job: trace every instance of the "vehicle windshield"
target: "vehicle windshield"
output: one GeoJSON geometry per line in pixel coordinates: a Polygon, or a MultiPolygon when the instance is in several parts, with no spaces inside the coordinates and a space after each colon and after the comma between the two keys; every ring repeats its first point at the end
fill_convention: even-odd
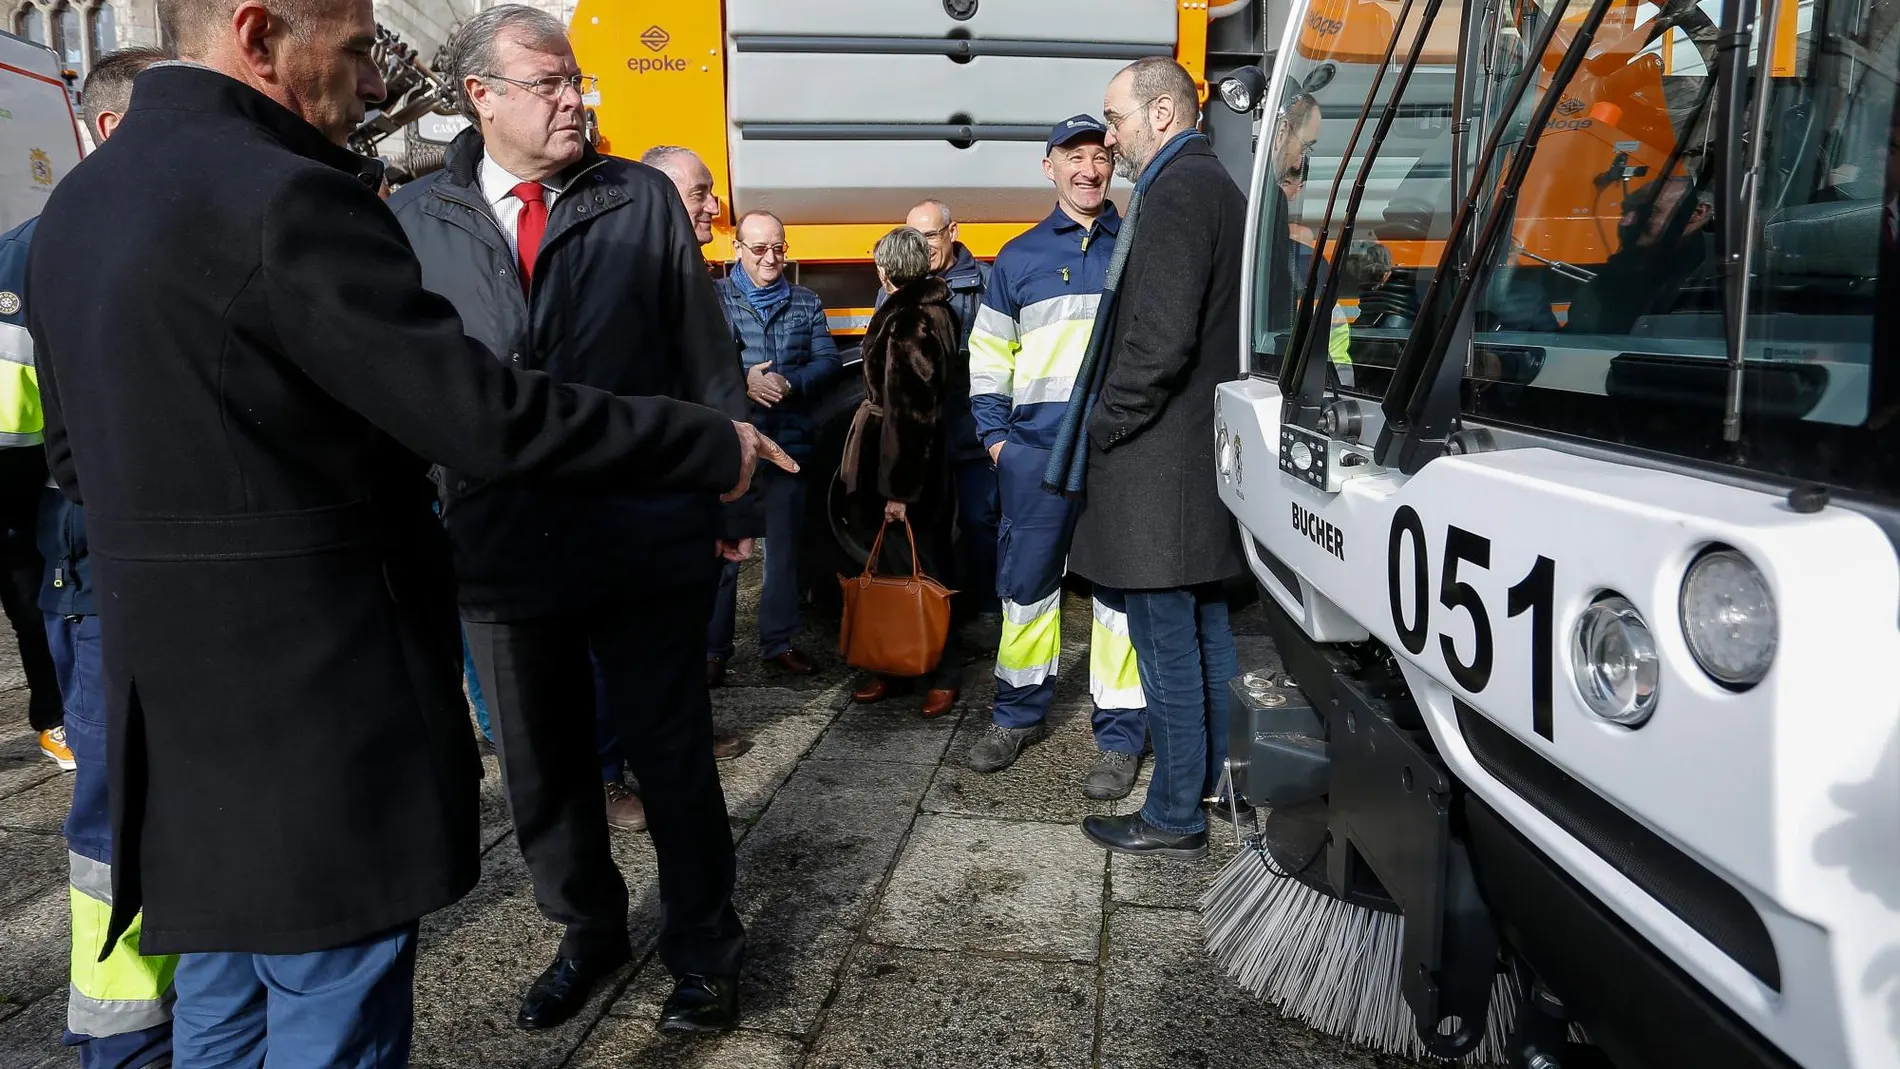
{"type": "MultiPolygon", "coordinates": [[[[1900,68],[1900,0],[1790,0],[1756,28],[1768,38],[1768,84],[1746,320],[1739,441],[1724,440],[1732,300],[1724,301],[1724,203],[1748,205],[1725,191],[1717,48],[1720,0],[1667,4],[1615,2],[1546,125],[1498,255],[1477,274],[1470,353],[1461,406],[1467,418],[1837,487],[1891,501],[1900,495],[1900,337],[1900,279],[1888,267],[1900,221],[1900,155],[1894,103],[1900,68]]],[[[1480,188],[1493,191],[1589,4],[1569,3],[1544,57],[1527,55],[1555,5],[1548,0],[1495,10],[1473,36],[1463,99],[1476,131],[1456,144],[1451,122],[1459,75],[1439,25],[1399,106],[1398,119],[1371,169],[1327,329],[1334,380],[1342,391],[1380,398],[1407,333],[1427,316],[1417,306],[1438,264],[1454,213],[1455,160],[1471,166],[1486,135],[1504,123],[1504,148],[1480,188]],[[1509,84],[1532,61],[1541,67],[1531,91],[1506,113],[1509,84]]],[[[1384,49],[1325,47],[1309,18],[1288,79],[1318,84],[1282,107],[1270,149],[1307,172],[1281,181],[1281,197],[1259,195],[1257,249],[1279,233],[1289,267],[1256,252],[1254,371],[1277,372],[1331,181],[1384,49]],[[1320,118],[1303,141],[1298,109],[1316,104],[1320,118]]],[[[1351,19],[1394,23],[1400,3],[1353,2],[1351,19]]],[[[1750,47],[1744,95],[1753,125],[1758,53],[1750,47]]],[[[1363,134],[1346,166],[1348,187],[1359,177],[1370,138],[1363,134]]],[[[1389,88],[1412,42],[1414,10],[1385,80],[1389,88]]],[[[1340,194],[1329,233],[1336,240],[1348,198],[1340,194]]],[[[1459,19],[1448,3],[1438,21],[1459,19]]]]}

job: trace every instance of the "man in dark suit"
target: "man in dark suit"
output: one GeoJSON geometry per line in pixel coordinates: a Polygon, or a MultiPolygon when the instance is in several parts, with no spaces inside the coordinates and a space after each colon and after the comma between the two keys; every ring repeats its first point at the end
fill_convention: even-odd
{"type": "Polygon", "coordinates": [[[137,77],[130,109],[111,139],[52,191],[30,253],[28,323],[39,359],[50,465],[64,494],[85,506],[104,651],[115,859],[109,949],[143,907],[141,950],[183,955],[175,972],[174,1049],[177,1064],[306,1067],[382,1067],[407,1061],[417,918],[464,895],[479,875],[478,763],[461,693],[451,557],[425,479],[431,461],[480,481],[531,475],[615,486],[737,495],[749,484],[753,458],[777,447],[719,412],[675,400],[621,397],[515,369],[469,339],[449,302],[423,289],[416,259],[361,159],[340,147],[384,85],[371,53],[376,31],[370,0],[161,0],[161,21],[185,62],[158,64],[137,77]],[[98,314],[100,290],[114,294],[112,315],[98,314]]]}
{"type": "Polygon", "coordinates": [[[1207,832],[1201,805],[1225,759],[1228,681],[1239,672],[1222,583],[1245,569],[1234,524],[1217,496],[1213,457],[1216,386],[1237,375],[1242,247],[1248,221],[1246,201],[1200,132],[1196,82],[1171,58],[1141,59],[1122,71],[1107,88],[1104,115],[1120,173],[1136,182],[1140,205],[1122,226],[1127,258],[1109,319],[1106,374],[1086,430],[1087,491],[1071,545],[1070,568],[1123,597],[1147,706],[1155,762],[1145,804],[1137,814],[1085,818],[1084,833],[1113,851],[1190,859],[1205,856],[1207,832]]]}
{"type": "MultiPolygon", "coordinates": [[[[559,1026],[582,1008],[594,983],[630,959],[627,887],[611,856],[599,772],[596,756],[595,707],[608,716],[638,783],[658,861],[663,916],[659,952],[680,983],[661,1025],[668,1030],[718,1029],[734,1023],[742,931],[732,905],[733,845],[713,754],[710,700],[701,657],[722,555],[739,560],[746,517],[723,516],[715,493],[656,493],[528,479],[485,483],[448,470],[442,476],[443,516],[454,549],[464,627],[491,714],[517,835],[544,914],[567,928],[558,955],[525,994],[517,1021],[526,1030],[559,1026]],[[597,703],[590,649],[603,685],[597,703]]],[[[582,137],[586,86],[559,20],[535,8],[509,3],[472,15],[449,44],[447,65],[472,126],[451,145],[445,167],[430,180],[405,188],[390,201],[423,266],[423,285],[453,301],[473,334],[511,364],[620,393],[681,397],[744,420],[747,410],[738,357],[688,219],[670,180],[654,168],[596,152],[582,137]]]]}

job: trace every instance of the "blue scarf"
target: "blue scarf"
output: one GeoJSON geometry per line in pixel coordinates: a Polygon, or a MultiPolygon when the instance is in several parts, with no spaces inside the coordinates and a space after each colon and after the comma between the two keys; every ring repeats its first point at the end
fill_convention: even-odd
{"type": "Polygon", "coordinates": [[[1120,280],[1137,232],[1139,209],[1145,192],[1168,163],[1191,142],[1205,140],[1205,135],[1191,131],[1176,136],[1160,149],[1139,176],[1123,217],[1085,354],[1076,380],[1078,388],[1072,393],[1059,426],[1041,486],[1044,491],[1070,499],[1082,498],[1085,486],[1087,458],[1087,426],[1107,376],[1111,327],[1120,280]]]}
{"type": "Polygon", "coordinates": [[[751,279],[748,273],[741,266],[732,273],[741,294],[762,319],[768,321],[776,310],[790,301],[790,284],[783,275],[770,285],[759,287],[751,279]]]}

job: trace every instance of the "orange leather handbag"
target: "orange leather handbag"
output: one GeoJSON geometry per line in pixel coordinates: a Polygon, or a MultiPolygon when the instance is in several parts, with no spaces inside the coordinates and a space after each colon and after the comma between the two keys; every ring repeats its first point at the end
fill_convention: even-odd
{"type": "Polygon", "coordinates": [[[862,573],[854,577],[838,575],[843,591],[843,616],[840,633],[840,653],[850,666],[892,677],[919,677],[936,669],[943,653],[951,615],[950,600],[953,592],[920,571],[914,534],[907,519],[903,524],[911,546],[912,574],[907,577],[877,575],[875,570],[888,524],[880,529],[862,573]]]}

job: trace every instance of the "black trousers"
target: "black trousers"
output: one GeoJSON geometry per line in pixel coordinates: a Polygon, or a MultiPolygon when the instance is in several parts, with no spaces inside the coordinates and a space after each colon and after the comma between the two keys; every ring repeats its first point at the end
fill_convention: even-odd
{"type": "Polygon", "coordinates": [[[0,448],[0,606],[16,635],[22,666],[29,688],[29,723],[35,732],[57,728],[63,724],[63,703],[38,600],[46,565],[36,546],[37,523],[48,473],[43,447],[0,448]]]}
{"type": "Polygon", "coordinates": [[[704,667],[706,631],[718,576],[709,549],[707,575],[687,586],[555,618],[489,623],[464,621],[468,645],[485,693],[518,839],[543,915],[567,927],[560,953],[583,958],[627,947],[629,893],[611,856],[596,746],[592,647],[624,755],[639,783],[658,863],[662,923],[657,950],[674,976],[690,973],[737,976],[745,935],[731,900],[736,866],[725,802],[711,749],[713,728],[704,667]]]}

